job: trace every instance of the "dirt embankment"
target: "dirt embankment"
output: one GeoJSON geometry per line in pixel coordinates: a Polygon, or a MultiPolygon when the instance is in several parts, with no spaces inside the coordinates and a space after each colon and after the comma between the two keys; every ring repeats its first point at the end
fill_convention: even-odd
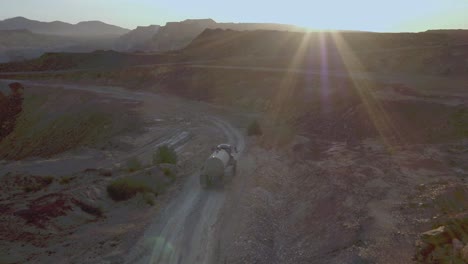
{"type": "Polygon", "coordinates": [[[112,138],[120,134],[137,131],[139,126],[142,122],[132,110],[136,105],[131,106],[122,102],[111,101],[88,92],[72,92],[54,88],[40,88],[27,85],[21,95],[24,99],[22,110],[15,116],[16,120],[10,132],[0,142],[0,158],[20,160],[29,157],[48,157],[68,151],[79,147],[112,148],[112,138]]]}

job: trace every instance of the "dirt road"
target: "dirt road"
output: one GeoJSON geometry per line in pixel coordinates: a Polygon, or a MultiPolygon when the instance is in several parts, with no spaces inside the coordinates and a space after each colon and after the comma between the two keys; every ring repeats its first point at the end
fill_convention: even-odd
{"type": "MultiPolygon", "coordinates": [[[[138,242],[125,259],[125,263],[213,263],[214,255],[214,251],[217,242],[214,240],[215,226],[219,213],[223,206],[225,201],[225,192],[222,190],[204,190],[200,188],[198,177],[198,172],[194,172],[187,181],[177,198],[173,200],[161,214],[161,216],[147,231],[142,239],[138,242]]],[[[233,145],[237,146],[239,151],[236,158],[239,158],[245,147],[245,142],[241,133],[226,122],[217,118],[212,118],[214,125],[224,132],[228,142],[233,145]]]]}
{"type": "MultiPolygon", "coordinates": [[[[226,196],[225,190],[202,190],[199,184],[199,171],[194,171],[185,181],[182,188],[159,213],[155,214],[144,234],[133,247],[125,251],[101,256],[99,263],[214,263],[217,245],[216,226],[219,214],[224,205],[226,196]]],[[[5,169],[22,170],[31,173],[37,173],[44,169],[49,172],[56,167],[57,173],[64,169],[82,170],[88,165],[93,167],[105,166],[145,152],[151,151],[163,142],[168,142],[177,149],[184,144],[188,137],[188,132],[179,128],[167,132],[164,138],[158,137],[148,140],[146,144],[128,153],[124,153],[119,157],[108,158],[89,151],[88,155],[76,156],[70,155],[66,157],[49,160],[34,160],[8,164],[5,169]],[[86,164],[86,160],[94,161],[95,164],[86,164]]],[[[198,121],[210,124],[217,131],[224,135],[224,141],[236,146],[238,150],[235,158],[240,158],[245,148],[245,141],[242,133],[223,119],[205,113],[192,122],[198,121]]],[[[158,95],[146,92],[132,91],[117,87],[66,85],[56,85],[68,89],[73,89],[90,91],[116,98],[141,101],[158,97],[158,95]]],[[[44,83],[21,81],[26,85],[41,85],[44,83]]],[[[155,110],[154,117],[159,117],[155,110]]]]}

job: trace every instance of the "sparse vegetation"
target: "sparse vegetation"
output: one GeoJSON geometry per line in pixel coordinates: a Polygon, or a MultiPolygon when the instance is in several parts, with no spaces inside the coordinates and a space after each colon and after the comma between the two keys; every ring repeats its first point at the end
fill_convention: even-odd
{"type": "Polygon", "coordinates": [[[143,198],[148,205],[153,206],[155,205],[155,202],[154,195],[148,192],[144,192],[146,193],[143,193],[143,198]]]}
{"type": "Polygon", "coordinates": [[[169,178],[174,181],[176,177],[176,176],[170,168],[162,168],[162,170],[165,176],[169,178]]]}
{"type": "Polygon", "coordinates": [[[249,125],[247,129],[247,134],[250,136],[255,136],[262,135],[263,133],[259,123],[257,120],[253,120],[249,125]]]}
{"type": "Polygon", "coordinates": [[[99,175],[101,176],[108,177],[112,176],[112,170],[106,169],[99,169],[98,172],[99,170],[99,175]]]}
{"type": "Polygon", "coordinates": [[[120,201],[127,200],[133,197],[138,193],[152,192],[156,194],[151,188],[144,183],[127,177],[128,178],[123,178],[115,180],[108,185],[107,190],[108,193],[111,198],[116,201],[120,201]]]}
{"type": "Polygon", "coordinates": [[[177,154],[174,149],[173,149],[166,145],[158,147],[157,151],[153,154],[153,164],[174,164],[174,166],[177,162],[177,154]]]}
{"type": "Polygon", "coordinates": [[[46,176],[42,177],[42,179],[45,184],[46,185],[47,185],[51,184],[54,180],[55,178],[52,176],[46,176]]]}
{"type": "Polygon", "coordinates": [[[10,150],[6,153],[0,153],[3,157],[20,159],[28,156],[39,155],[50,155],[62,152],[72,148],[78,145],[95,144],[104,136],[102,127],[108,126],[111,122],[109,117],[98,113],[80,114],[76,115],[66,114],[53,120],[53,121],[45,125],[41,125],[41,116],[32,108],[27,108],[19,117],[14,132],[5,138],[2,145],[10,150]]]}
{"type": "Polygon", "coordinates": [[[44,187],[38,184],[31,184],[23,187],[23,191],[28,193],[31,192],[35,192],[40,190],[44,187]]]}
{"type": "Polygon", "coordinates": [[[140,170],[142,167],[142,165],[139,159],[135,157],[127,161],[127,168],[129,172],[134,172],[140,170]]]}
{"type": "Polygon", "coordinates": [[[23,187],[23,191],[26,192],[36,192],[46,187],[51,184],[54,180],[54,177],[52,176],[44,176],[42,177],[36,177],[34,183],[31,183],[23,187]]]}
{"type": "Polygon", "coordinates": [[[73,180],[74,180],[75,177],[69,176],[66,176],[62,177],[58,180],[59,184],[63,185],[68,184],[73,180]]]}
{"type": "Polygon", "coordinates": [[[42,157],[47,157],[64,152],[79,146],[85,146],[100,147],[105,146],[109,139],[118,134],[136,129],[139,119],[125,109],[116,109],[108,105],[99,104],[98,100],[85,93],[65,91],[53,88],[44,88],[44,93],[39,93],[33,89],[25,90],[22,111],[17,114],[14,125],[14,129],[0,141],[0,159],[11,159],[18,160],[33,156],[42,157]]]}

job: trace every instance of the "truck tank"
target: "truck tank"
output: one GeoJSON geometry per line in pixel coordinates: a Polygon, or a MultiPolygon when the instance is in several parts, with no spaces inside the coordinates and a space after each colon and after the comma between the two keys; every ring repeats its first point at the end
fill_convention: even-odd
{"type": "Polygon", "coordinates": [[[224,176],[225,169],[228,165],[230,160],[230,155],[224,150],[218,150],[214,152],[210,156],[206,161],[203,169],[200,176],[200,182],[202,186],[206,186],[214,184],[222,180],[224,176]]]}

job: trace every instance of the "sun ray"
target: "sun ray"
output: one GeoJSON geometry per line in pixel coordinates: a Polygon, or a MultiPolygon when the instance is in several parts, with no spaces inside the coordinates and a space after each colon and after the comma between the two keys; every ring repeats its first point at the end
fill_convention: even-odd
{"type": "Polygon", "coordinates": [[[373,79],[366,73],[366,69],[354,52],[349,46],[346,41],[340,33],[332,33],[332,37],[335,45],[354,86],[374,126],[382,140],[389,150],[393,150],[393,139],[402,140],[401,136],[398,130],[393,123],[380,102],[375,97],[371,90],[372,88],[370,83],[373,79]],[[359,73],[359,78],[354,74],[352,73],[359,73]]]}
{"type": "Polygon", "coordinates": [[[302,65],[307,54],[309,45],[309,41],[311,34],[303,34],[302,38],[293,56],[281,81],[277,92],[275,97],[273,101],[273,120],[276,122],[289,118],[286,113],[292,112],[290,108],[288,112],[288,107],[291,107],[288,103],[292,101],[299,78],[299,74],[293,70],[298,69],[302,65]]]}

